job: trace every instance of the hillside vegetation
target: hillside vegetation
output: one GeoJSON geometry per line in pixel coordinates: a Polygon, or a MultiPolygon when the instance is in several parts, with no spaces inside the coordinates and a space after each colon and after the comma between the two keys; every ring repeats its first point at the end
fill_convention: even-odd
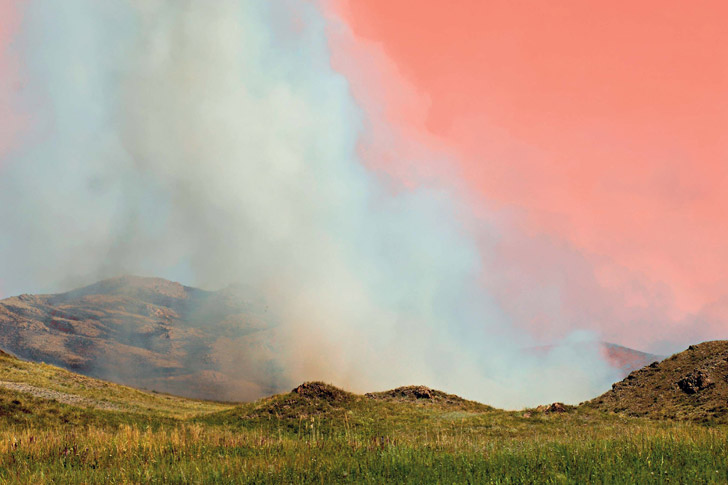
{"type": "Polygon", "coordinates": [[[49,365],[25,362],[0,354],[0,483],[483,483],[707,483],[728,482],[728,430],[725,426],[639,418],[604,412],[588,406],[577,408],[557,404],[524,411],[503,411],[418,385],[365,395],[353,394],[321,382],[305,383],[290,392],[239,405],[195,401],[141,391],[77,375],[49,365]]]}
{"type": "Polygon", "coordinates": [[[643,416],[659,419],[663,418],[699,421],[715,423],[728,423],[728,341],[713,341],[691,346],[685,351],[631,373],[623,380],[613,385],[611,390],[587,404],[591,408],[634,416],[643,416]]]}

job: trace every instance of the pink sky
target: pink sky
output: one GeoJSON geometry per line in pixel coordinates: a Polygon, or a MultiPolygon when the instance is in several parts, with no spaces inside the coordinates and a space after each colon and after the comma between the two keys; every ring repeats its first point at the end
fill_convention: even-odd
{"type": "MultiPolygon", "coordinates": [[[[366,108],[408,136],[414,143],[385,146],[365,143],[361,151],[370,155],[369,163],[405,179],[416,168],[399,163],[404,148],[428,143],[436,153],[451,153],[448,170],[476,194],[473,205],[509,215],[506,226],[512,228],[498,250],[501,299],[516,312],[531,299],[529,285],[536,278],[563,278],[561,312],[588,305],[608,306],[590,325],[633,343],[656,328],[632,323],[659,320],[675,334],[687,331],[679,326],[710,309],[712,333],[727,330],[714,322],[727,322],[722,303],[728,295],[728,130],[728,31],[725,27],[728,5],[724,2],[594,2],[572,1],[539,2],[459,0],[454,2],[369,0],[329,2],[327,8],[345,20],[354,38],[331,30],[334,66],[350,78],[354,93],[366,108]]],[[[524,316],[536,323],[540,316],[524,311],[524,316]]]]}
{"type": "MultiPolygon", "coordinates": [[[[511,319],[547,340],[576,328],[593,328],[617,343],[640,347],[656,338],[685,339],[724,337],[728,326],[728,61],[728,3],[660,1],[585,2],[581,0],[540,2],[463,0],[448,1],[358,0],[319,0],[328,16],[333,66],[348,78],[353,94],[366,113],[367,127],[359,149],[368,167],[410,185],[442,180],[463,195],[473,211],[499,230],[496,241],[486,238],[484,282],[511,319]]],[[[0,164],[15,145],[29,119],[14,105],[24,87],[19,61],[11,41],[20,27],[20,0],[0,0],[0,164]]]]}
{"type": "Polygon", "coordinates": [[[11,42],[19,26],[20,21],[17,0],[0,0],[0,51],[0,164],[2,160],[2,156],[6,154],[14,144],[16,138],[24,125],[23,117],[18,114],[12,103],[13,93],[21,88],[21,83],[17,60],[11,51],[11,42]]]}

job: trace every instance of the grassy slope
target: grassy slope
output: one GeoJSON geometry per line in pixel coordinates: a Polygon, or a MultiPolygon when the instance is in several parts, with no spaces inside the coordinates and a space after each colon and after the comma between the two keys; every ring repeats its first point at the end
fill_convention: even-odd
{"type": "Polygon", "coordinates": [[[536,411],[507,412],[442,394],[420,398],[406,391],[368,397],[350,393],[318,383],[300,387],[294,392],[236,406],[201,402],[151,394],[77,376],[50,366],[22,362],[0,355],[0,380],[19,382],[89,399],[76,407],[14,391],[0,390],[0,482],[39,483],[151,483],[155,482],[202,483],[584,483],[588,482],[661,483],[668,477],[677,483],[725,483],[728,479],[728,430],[724,427],[669,421],[655,421],[603,413],[592,409],[570,409],[563,413],[536,411]],[[98,409],[93,403],[111,402],[121,410],[98,409]]]}
{"type": "Polygon", "coordinates": [[[25,389],[27,393],[89,408],[95,408],[145,414],[150,413],[156,416],[183,418],[222,410],[232,407],[228,404],[187,399],[169,395],[142,391],[129,387],[87,377],[50,365],[23,361],[4,353],[0,353],[0,389],[9,390],[25,389]]]}

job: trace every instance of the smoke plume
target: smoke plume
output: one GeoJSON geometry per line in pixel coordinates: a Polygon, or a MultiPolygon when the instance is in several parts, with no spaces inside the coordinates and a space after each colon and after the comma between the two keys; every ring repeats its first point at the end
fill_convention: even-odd
{"type": "Polygon", "coordinates": [[[26,4],[16,46],[29,82],[17,101],[26,105],[34,124],[22,149],[7,157],[0,180],[0,269],[6,293],[68,289],[106,277],[126,273],[160,276],[209,289],[242,283],[281,315],[277,333],[280,364],[290,382],[319,378],[361,392],[420,382],[496,405],[515,407],[556,400],[576,402],[599,393],[616,376],[600,359],[593,335],[575,334],[579,342],[539,358],[521,350],[535,343],[519,332],[482,285],[482,241],[495,237],[496,230],[470,213],[455,192],[431,182],[403,187],[370,173],[358,159],[357,144],[367,123],[352,97],[346,79],[331,69],[324,19],[315,6],[305,1],[37,0],[26,4]]]}

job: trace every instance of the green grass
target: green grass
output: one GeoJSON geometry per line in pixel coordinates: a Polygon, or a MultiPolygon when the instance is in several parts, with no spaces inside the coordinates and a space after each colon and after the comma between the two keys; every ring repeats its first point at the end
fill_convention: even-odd
{"type": "MultiPolygon", "coordinates": [[[[77,382],[57,368],[7,360],[0,367],[19,366],[35,386],[41,387],[50,374],[64,377],[54,387],[70,395],[83,395],[90,400],[74,406],[0,388],[0,483],[449,483],[728,483],[728,426],[626,417],[586,408],[572,409],[564,413],[508,412],[465,401],[433,403],[427,400],[414,401],[374,399],[337,391],[333,395],[292,393],[238,406],[182,400],[108,384],[113,391],[108,398],[121,405],[120,410],[98,409],[100,382],[82,378],[77,382]]],[[[17,369],[5,373],[0,375],[19,377],[17,369]]]]}

